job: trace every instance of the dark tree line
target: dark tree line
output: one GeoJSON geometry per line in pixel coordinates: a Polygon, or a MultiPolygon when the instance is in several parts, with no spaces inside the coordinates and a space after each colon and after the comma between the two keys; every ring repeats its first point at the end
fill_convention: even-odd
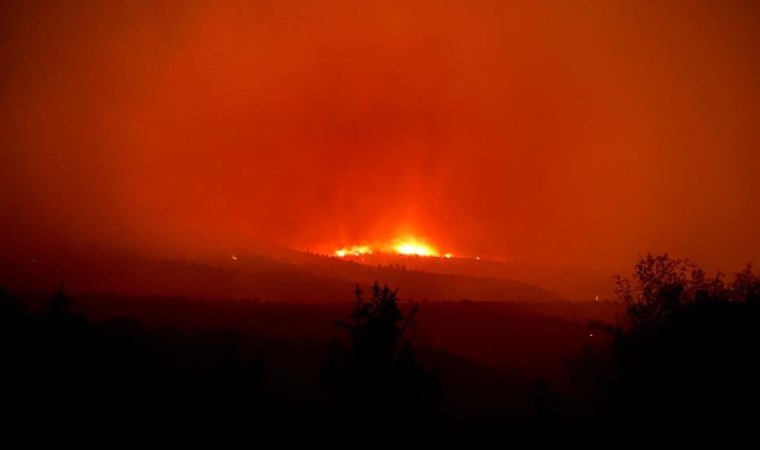
{"type": "Polygon", "coordinates": [[[265,420],[265,411],[262,407],[261,377],[262,361],[240,335],[228,330],[185,332],[167,327],[150,329],[131,318],[116,318],[101,322],[93,322],[71,309],[72,299],[60,288],[42,310],[30,310],[5,291],[0,291],[0,390],[2,394],[0,412],[9,431],[16,425],[47,427],[59,426],[68,432],[101,429],[129,429],[137,421],[144,425],[150,424],[166,432],[181,423],[186,436],[203,428],[193,427],[201,422],[207,427],[213,424],[232,427],[238,415],[265,420]]]}
{"type": "Polygon", "coordinates": [[[692,261],[664,256],[647,255],[636,265],[632,278],[616,277],[617,294],[626,309],[616,324],[592,323],[592,330],[606,332],[611,338],[611,348],[589,352],[584,360],[575,366],[579,379],[592,389],[585,391],[587,401],[593,398],[596,409],[591,415],[596,427],[604,431],[609,442],[650,445],[664,439],[677,443],[712,441],[726,443],[746,439],[757,440],[752,431],[756,427],[758,415],[755,411],[760,401],[760,280],[750,265],[729,280],[720,272],[710,277],[692,261]]]}

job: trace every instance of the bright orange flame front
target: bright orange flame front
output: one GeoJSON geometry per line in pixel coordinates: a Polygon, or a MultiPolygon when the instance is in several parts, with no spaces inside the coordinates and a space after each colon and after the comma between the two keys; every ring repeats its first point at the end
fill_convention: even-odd
{"type": "Polygon", "coordinates": [[[442,256],[435,248],[427,243],[416,238],[405,238],[401,239],[396,239],[385,244],[369,245],[357,245],[338,249],[333,252],[336,257],[342,257],[369,255],[376,251],[383,253],[395,253],[401,255],[432,257],[441,257],[450,258],[454,256],[450,253],[446,253],[442,256]]]}
{"type": "Polygon", "coordinates": [[[370,247],[365,245],[359,245],[361,246],[356,246],[344,248],[335,251],[335,255],[339,257],[344,257],[349,255],[354,256],[358,256],[366,254],[372,254],[372,251],[370,247]]]}
{"type": "Polygon", "coordinates": [[[439,256],[438,252],[433,248],[427,244],[416,241],[402,241],[394,246],[394,250],[398,253],[404,255],[429,256],[439,256]]]}

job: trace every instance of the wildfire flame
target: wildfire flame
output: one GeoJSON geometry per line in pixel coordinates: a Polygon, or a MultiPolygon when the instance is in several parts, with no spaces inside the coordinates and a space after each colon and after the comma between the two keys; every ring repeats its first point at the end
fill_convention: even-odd
{"type": "Polygon", "coordinates": [[[339,249],[335,251],[335,255],[339,257],[343,257],[351,255],[352,256],[358,256],[366,254],[372,254],[372,250],[369,246],[365,245],[360,245],[344,248],[339,249]]]}
{"type": "Polygon", "coordinates": [[[406,241],[401,241],[394,246],[394,250],[398,253],[404,255],[429,256],[439,256],[439,253],[433,248],[425,243],[414,240],[410,240],[406,241]]]}
{"type": "Polygon", "coordinates": [[[397,239],[388,244],[374,245],[375,246],[365,245],[357,245],[338,249],[334,251],[334,255],[341,258],[349,256],[358,256],[371,254],[375,251],[387,253],[395,253],[401,255],[428,257],[437,257],[452,258],[454,254],[448,253],[442,254],[433,246],[417,238],[408,237],[401,239],[397,239]]]}

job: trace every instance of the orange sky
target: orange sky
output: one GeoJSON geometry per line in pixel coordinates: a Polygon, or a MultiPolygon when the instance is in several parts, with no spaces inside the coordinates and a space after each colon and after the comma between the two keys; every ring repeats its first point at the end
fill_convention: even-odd
{"type": "Polygon", "coordinates": [[[627,268],[641,251],[669,251],[728,268],[760,256],[760,176],[760,7],[753,1],[520,2],[484,1],[363,2],[326,0],[315,2],[263,1],[169,1],[135,2],[69,1],[1,2],[0,11],[0,243],[25,246],[35,242],[104,242],[156,252],[243,251],[249,242],[274,240],[302,248],[389,239],[403,232],[422,236],[443,251],[598,267],[627,268]]]}

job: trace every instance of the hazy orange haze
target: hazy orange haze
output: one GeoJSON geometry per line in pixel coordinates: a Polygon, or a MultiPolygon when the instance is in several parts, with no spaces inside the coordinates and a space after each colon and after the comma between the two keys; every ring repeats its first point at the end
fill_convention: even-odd
{"type": "Polygon", "coordinates": [[[668,251],[731,268],[760,254],[760,178],[760,9],[754,1],[521,2],[485,1],[362,2],[326,0],[317,2],[119,1],[11,1],[0,4],[0,240],[7,247],[46,242],[106,242],[153,252],[228,251],[245,248],[250,242],[273,240],[301,248],[348,245],[410,232],[424,237],[444,251],[598,267],[627,267],[638,252],[668,251]]]}

